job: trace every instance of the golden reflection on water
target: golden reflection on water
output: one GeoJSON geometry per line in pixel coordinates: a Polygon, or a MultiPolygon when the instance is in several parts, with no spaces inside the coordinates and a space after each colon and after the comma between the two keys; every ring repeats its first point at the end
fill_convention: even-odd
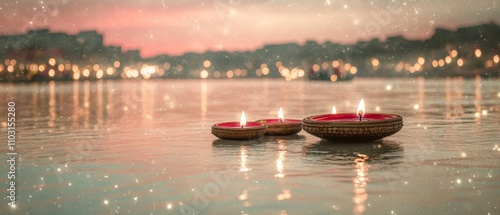
{"type": "Polygon", "coordinates": [[[56,107],[55,88],[55,82],[53,81],[52,80],[49,84],[49,117],[48,126],[49,128],[53,128],[55,126],[56,114],[56,107]]]}
{"type": "Polygon", "coordinates": [[[277,174],[275,174],[275,177],[282,178],[285,176],[283,172],[284,170],[284,162],[287,148],[284,142],[284,140],[278,140],[278,149],[279,149],[278,153],[278,157],[276,161],[276,164],[277,174]]]}
{"type": "Polygon", "coordinates": [[[96,112],[97,118],[97,123],[98,125],[102,125],[103,123],[103,83],[102,81],[98,81],[97,84],[97,114],[96,112]]]}
{"type": "Polygon", "coordinates": [[[72,123],[72,127],[74,128],[78,127],[78,123],[79,113],[78,115],[79,109],[79,83],[81,82],[76,81],[74,82],[73,83],[73,106],[72,123]]]}
{"type": "Polygon", "coordinates": [[[202,80],[201,83],[201,113],[202,119],[205,119],[207,112],[207,85],[206,80],[202,80]]]}
{"type": "Polygon", "coordinates": [[[247,172],[251,170],[247,167],[247,157],[248,159],[247,150],[247,146],[241,146],[240,149],[240,172],[246,173],[247,172]]]}
{"type": "Polygon", "coordinates": [[[475,96],[474,103],[476,112],[475,113],[475,120],[478,124],[481,120],[482,107],[481,104],[482,97],[481,86],[481,78],[480,76],[476,76],[475,79],[475,96]]]}
{"type": "Polygon", "coordinates": [[[447,119],[456,119],[462,117],[464,113],[463,100],[463,78],[459,77],[457,78],[447,78],[445,82],[445,115],[447,119]]]}
{"type": "Polygon", "coordinates": [[[91,82],[87,81],[83,83],[84,87],[84,101],[83,105],[84,105],[83,109],[84,115],[84,128],[89,128],[90,124],[90,110],[89,108],[90,104],[89,100],[90,96],[90,83],[91,82]]]}
{"type": "Polygon", "coordinates": [[[425,90],[425,79],[423,77],[419,77],[417,80],[418,86],[418,103],[419,111],[421,112],[425,110],[424,108],[425,90]]]}
{"type": "Polygon", "coordinates": [[[368,196],[365,188],[369,179],[368,176],[369,165],[365,162],[370,158],[366,155],[362,154],[358,154],[356,159],[354,161],[356,176],[353,180],[354,186],[354,194],[353,201],[355,204],[354,211],[353,209],[354,214],[363,214],[365,210],[365,201],[367,200],[368,196]]]}

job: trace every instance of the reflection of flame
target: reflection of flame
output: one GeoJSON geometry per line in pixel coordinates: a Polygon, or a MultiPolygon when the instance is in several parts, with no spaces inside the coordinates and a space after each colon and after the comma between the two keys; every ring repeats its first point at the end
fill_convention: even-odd
{"type": "Polygon", "coordinates": [[[240,122],[241,129],[242,128],[246,125],[246,119],[244,111],[242,111],[240,122]]]}
{"type": "Polygon", "coordinates": [[[332,110],[332,114],[336,114],[337,112],[335,105],[333,105],[332,110]]]}
{"type": "Polygon", "coordinates": [[[358,154],[358,159],[357,157],[354,161],[356,173],[356,177],[353,179],[354,185],[354,194],[353,201],[355,204],[354,210],[354,214],[363,214],[365,210],[365,206],[364,204],[367,199],[368,195],[365,188],[369,179],[368,177],[368,173],[369,165],[365,163],[367,162],[365,161],[369,159],[368,155],[358,154]]]}
{"type": "Polygon", "coordinates": [[[241,147],[240,152],[240,172],[248,172],[249,170],[250,169],[246,166],[247,164],[247,151],[246,147],[241,147]]]}
{"type": "Polygon", "coordinates": [[[360,119],[364,116],[365,112],[365,108],[364,99],[362,99],[359,103],[357,111],[357,113],[360,118],[360,119]]]}
{"type": "Polygon", "coordinates": [[[280,107],[278,114],[278,118],[280,122],[283,122],[284,121],[284,117],[282,108],[280,107]]]}
{"type": "Polygon", "coordinates": [[[289,199],[292,197],[290,190],[286,189],[282,189],[282,193],[277,196],[277,200],[281,200],[279,201],[289,199]]]}
{"type": "Polygon", "coordinates": [[[279,151],[279,153],[278,157],[276,161],[276,168],[278,173],[274,175],[276,176],[274,177],[282,178],[284,177],[283,170],[284,170],[284,166],[283,162],[285,159],[285,157],[286,151],[279,151]]]}

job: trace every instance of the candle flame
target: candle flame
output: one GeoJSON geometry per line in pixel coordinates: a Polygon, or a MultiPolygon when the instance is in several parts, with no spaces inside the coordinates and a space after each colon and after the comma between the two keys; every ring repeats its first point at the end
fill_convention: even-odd
{"type": "Polygon", "coordinates": [[[240,122],[241,129],[242,128],[246,125],[246,118],[245,113],[246,112],[242,111],[240,122]]]}
{"type": "Polygon", "coordinates": [[[280,107],[278,114],[278,118],[280,122],[283,122],[284,120],[284,116],[282,108],[280,107]]]}
{"type": "Polygon", "coordinates": [[[357,113],[360,118],[360,122],[361,120],[361,118],[364,116],[365,112],[365,108],[364,99],[362,99],[359,103],[357,111],[357,113]]]}
{"type": "Polygon", "coordinates": [[[332,114],[336,114],[337,112],[335,105],[333,105],[332,110],[332,114]]]}

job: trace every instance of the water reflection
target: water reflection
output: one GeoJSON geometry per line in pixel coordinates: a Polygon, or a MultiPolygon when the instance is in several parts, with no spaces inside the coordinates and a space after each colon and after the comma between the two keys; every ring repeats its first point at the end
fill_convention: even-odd
{"type": "Polygon", "coordinates": [[[248,157],[247,153],[248,151],[246,146],[241,146],[240,149],[240,166],[239,168],[240,172],[246,173],[246,172],[250,171],[250,168],[247,167],[248,157]]]}
{"type": "MultiPolygon", "coordinates": [[[[354,204],[353,214],[363,214],[366,209],[365,203],[368,198],[368,192],[366,191],[366,187],[370,179],[368,175],[370,167],[370,165],[379,162],[383,162],[387,163],[388,160],[401,159],[403,150],[400,143],[388,140],[382,140],[369,143],[340,143],[332,144],[331,142],[321,141],[304,147],[305,156],[312,157],[314,162],[327,162],[342,165],[349,165],[353,166],[353,170],[356,174],[352,180],[353,186],[353,196],[352,200],[354,204]]],[[[392,165],[394,162],[390,161],[392,165]]]]}
{"type": "Polygon", "coordinates": [[[281,136],[270,136],[266,135],[261,138],[263,142],[272,142],[287,141],[291,142],[289,141],[305,140],[305,136],[303,135],[293,134],[295,135],[281,136]]]}
{"type": "Polygon", "coordinates": [[[320,163],[332,163],[342,165],[351,165],[354,159],[359,158],[359,154],[367,155],[368,159],[366,160],[372,163],[385,162],[390,160],[394,163],[392,160],[403,158],[403,149],[400,143],[393,140],[382,140],[366,143],[334,143],[322,140],[312,144],[305,145],[302,152],[305,154],[308,161],[320,163]]]}
{"type": "Polygon", "coordinates": [[[365,201],[367,200],[368,196],[365,188],[369,180],[368,175],[369,165],[366,161],[370,158],[366,155],[362,154],[357,154],[358,158],[354,158],[354,167],[356,171],[356,175],[353,180],[354,188],[354,194],[353,201],[355,204],[354,210],[354,214],[363,214],[365,210],[365,201]]]}
{"type": "Polygon", "coordinates": [[[258,145],[262,143],[263,143],[263,141],[259,139],[253,140],[229,140],[221,139],[217,139],[213,141],[212,144],[214,147],[225,148],[239,148],[242,146],[249,146],[258,145]]]}
{"type": "Polygon", "coordinates": [[[463,101],[463,78],[459,77],[457,78],[447,78],[445,82],[445,101],[446,99],[445,108],[445,115],[447,119],[456,119],[460,118],[464,114],[463,101]]]}
{"type": "Polygon", "coordinates": [[[285,156],[287,152],[287,148],[286,144],[284,140],[279,140],[278,143],[278,156],[276,162],[275,160],[277,172],[275,175],[275,177],[282,178],[286,175],[283,172],[284,168],[284,164],[285,156]]]}
{"type": "Polygon", "coordinates": [[[475,96],[474,103],[476,112],[475,113],[475,121],[480,123],[482,110],[481,102],[482,98],[481,85],[481,78],[480,76],[476,76],[475,81],[475,96]]]}

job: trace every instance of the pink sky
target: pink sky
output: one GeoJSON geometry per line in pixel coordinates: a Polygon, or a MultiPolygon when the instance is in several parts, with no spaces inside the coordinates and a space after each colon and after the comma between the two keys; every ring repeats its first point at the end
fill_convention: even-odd
{"type": "Polygon", "coordinates": [[[126,49],[140,49],[143,56],[147,57],[161,54],[180,55],[189,51],[200,52],[211,50],[254,50],[266,44],[293,42],[302,43],[307,40],[328,41],[343,43],[352,43],[358,40],[376,37],[382,39],[392,35],[402,34],[408,38],[422,39],[432,35],[434,27],[444,27],[452,29],[457,27],[494,21],[500,23],[500,9],[495,0],[483,1],[460,1],[444,0],[439,3],[422,1],[414,2],[374,0],[370,1],[299,0],[295,1],[277,0],[273,1],[259,0],[254,1],[230,0],[198,1],[194,0],[180,1],[166,0],[162,1],[144,0],[137,1],[127,0],[109,0],[105,2],[96,0],[45,0],[37,3],[29,0],[8,0],[0,3],[0,21],[0,34],[19,34],[35,28],[48,28],[54,31],[74,34],[83,30],[96,30],[104,35],[106,45],[119,45],[126,49]]]}

